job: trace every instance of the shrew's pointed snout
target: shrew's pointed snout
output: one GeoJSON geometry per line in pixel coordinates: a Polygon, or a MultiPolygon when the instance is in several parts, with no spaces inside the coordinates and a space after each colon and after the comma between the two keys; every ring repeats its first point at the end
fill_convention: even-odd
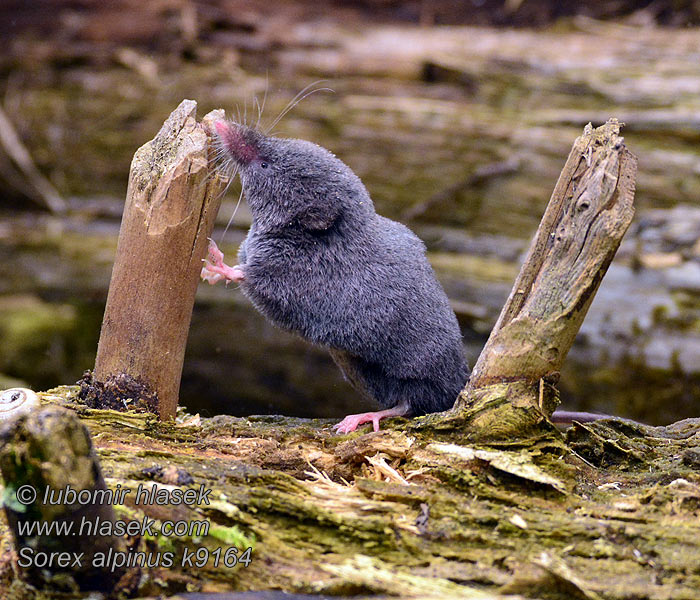
{"type": "Polygon", "coordinates": [[[248,128],[231,121],[220,120],[215,122],[214,126],[224,148],[229,154],[239,165],[244,166],[248,164],[253,160],[259,157],[254,138],[254,132],[248,128]]]}
{"type": "Polygon", "coordinates": [[[227,135],[229,128],[229,127],[226,121],[220,120],[215,122],[215,127],[217,134],[221,137],[223,137],[227,135]]]}

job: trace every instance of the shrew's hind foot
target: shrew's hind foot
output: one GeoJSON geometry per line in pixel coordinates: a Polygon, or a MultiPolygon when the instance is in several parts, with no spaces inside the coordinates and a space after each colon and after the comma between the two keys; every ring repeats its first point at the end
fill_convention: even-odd
{"type": "Polygon", "coordinates": [[[223,280],[227,282],[232,281],[238,283],[244,280],[245,276],[242,268],[238,265],[231,267],[227,265],[223,262],[224,255],[213,240],[209,239],[208,256],[204,260],[204,266],[201,272],[201,278],[205,281],[207,281],[211,286],[223,280]]]}
{"type": "Polygon", "coordinates": [[[333,426],[334,430],[339,433],[348,433],[356,430],[359,425],[371,422],[375,432],[379,431],[379,421],[384,418],[399,416],[406,416],[412,413],[409,403],[400,403],[394,407],[386,410],[349,415],[344,418],[341,422],[333,426]]]}

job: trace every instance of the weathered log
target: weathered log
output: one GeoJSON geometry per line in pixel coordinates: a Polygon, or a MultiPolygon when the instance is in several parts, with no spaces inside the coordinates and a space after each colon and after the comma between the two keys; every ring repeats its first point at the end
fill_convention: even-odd
{"type": "Polygon", "coordinates": [[[78,590],[112,590],[125,570],[108,564],[99,565],[100,558],[126,549],[122,538],[104,532],[114,522],[115,516],[111,502],[100,502],[93,499],[114,497],[108,490],[87,428],[73,412],[53,406],[5,422],[0,430],[0,469],[4,483],[4,508],[18,557],[18,565],[25,578],[33,587],[66,592],[78,590]],[[53,527],[40,532],[37,527],[53,527]]]}
{"type": "Polygon", "coordinates": [[[624,146],[618,121],[613,118],[596,130],[589,124],[574,144],[510,295],[475,366],[467,386],[456,403],[455,411],[468,411],[473,426],[486,426],[493,438],[504,437],[517,432],[525,423],[532,425],[551,415],[559,399],[555,387],[561,366],[571,346],[602,279],[632,219],[636,158],[624,146]]]}
{"type": "Polygon", "coordinates": [[[202,262],[226,181],[219,173],[210,173],[210,143],[206,124],[223,116],[223,111],[215,111],[206,116],[201,124],[196,122],[196,102],[185,99],[167,119],[157,136],[138,150],[133,159],[117,251],[100,338],[95,368],[96,380],[105,381],[112,377],[126,375],[145,385],[157,395],[158,411],[162,419],[175,415],[187,336],[202,262]]]}
{"type": "MultiPolygon", "coordinates": [[[[91,430],[110,488],[132,489],[153,483],[211,489],[210,504],[188,507],[180,504],[115,506],[118,519],[156,518],[154,530],[161,531],[166,520],[210,520],[208,536],[141,536],[132,551],[175,556],[172,566],[146,567],[137,575],[135,597],[167,597],[187,590],[204,594],[250,590],[269,590],[359,598],[479,598],[501,600],[520,598],[696,598],[700,579],[700,523],[697,517],[700,488],[696,483],[700,464],[700,420],[690,420],[667,427],[649,427],[613,419],[577,427],[569,440],[576,450],[597,468],[566,460],[571,452],[519,442],[512,447],[496,448],[468,443],[465,435],[454,443],[436,443],[430,431],[385,431],[334,436],[330,421],[272,417],[189,419],[184,423],[160,422],[151,414],[89,409],[79,403],[74,386],[39,394],[43,403],[56,403],[76,412],[91,430]],[[253,547],[250,565],[213,564],[215,550],[253,547]],[[209,553],[206,566],[197,569],[184,560],[185,551],[209,553]]],[[[0,590],[9,590],[9,598],[37,598],[30,593],[20,595],[10,552],[0,550],[0,590]]],[[[0,519],[0,549],[7,548],[9,533],[0,519]]]]}

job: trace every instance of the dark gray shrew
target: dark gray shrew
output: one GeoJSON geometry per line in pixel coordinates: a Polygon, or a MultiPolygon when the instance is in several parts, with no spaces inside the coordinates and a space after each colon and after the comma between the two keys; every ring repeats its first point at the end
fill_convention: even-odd
{"type": "Polygon", "coordinates": [[[237,281],[256,308],[278,327],[295,332],[311,342],[326,347],[346,377],[356,389],[389,410],[350,416],[335,427],[340,431],[351,431],[364,422],[373,422],[376,430],[379,418],[398,415],[419,415],[451,408],[469,376],[457,319],[427,259],[423,242],[404,225],[377,214],[365,186],[352,170],[326,149],[304,140],[274,138],[230,121],[218,121],[216,128],[224,152],[238,168],[246,200],[254,219],[238,254],[239,265],[232,268],[223,264],[223,257],[213,244],[203,274],[212,283],[222,279],[237,281]]]}

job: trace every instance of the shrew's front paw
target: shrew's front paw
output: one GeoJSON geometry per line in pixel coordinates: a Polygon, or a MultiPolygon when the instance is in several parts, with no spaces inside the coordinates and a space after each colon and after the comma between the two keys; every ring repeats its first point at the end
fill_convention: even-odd
{"type": "Polygon", "coordinates": [[[210,284],[213,285],[223,280],[227,283],[231,281],[239,283],[245,280],[245,274],[242,266],[238,265],[231,267],[227,265],[223,262],[224,255],[213,240],[209,239],[208,256],[204,260],[204,266],[201,272],[201,278],[210,284]]]}

